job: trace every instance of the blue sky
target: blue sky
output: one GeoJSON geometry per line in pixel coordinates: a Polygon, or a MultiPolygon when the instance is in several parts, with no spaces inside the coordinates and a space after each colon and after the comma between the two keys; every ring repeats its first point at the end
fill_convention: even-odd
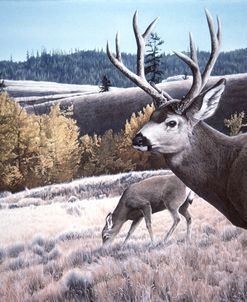
{"type": "Polygon", "coordinates": [[[209,50],[209,35],[204,11],[207,7],[215,18],[217,14],[221,17],[223,29],[223,41],[222,50],[225,51],[247,47],[247,0],[128,0],[122,1],[116,0],[0,0],[1,15],[0,20],[1,37],[0,44],[0,60],[8,59],[12,56],[14,61],[24,60],[27,51],[36,53],[44,48],[48,50],[64,50],[68,52],[72,49],[78,48],[82,50],[99,49],[104,49],[108,39],[113,49],[115,34],[119,30],[121,39],[121,51],[135,53],[135,41],[131,25],[133,13],[138,9],[139,15],[139,23],[142,30],[156,17],[160,17],[155,30],[164,41],[163,50],[167,52],[174,50],[182,51],[188,49],[188,32],[192,32],[198,48],[202,50],[209,50]]]}

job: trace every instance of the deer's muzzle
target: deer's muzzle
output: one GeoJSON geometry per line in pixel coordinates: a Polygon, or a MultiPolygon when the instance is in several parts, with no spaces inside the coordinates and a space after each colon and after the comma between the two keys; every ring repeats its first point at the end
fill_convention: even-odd
{"type": "Polygon", "coordinates": [[[142,133],[138,133],[133,139],[132,143],[134,148],[139,150],[142,151],[150,151],[151,149],[151,144],[149,140],[144,136],[143,135],[142,133]]]}

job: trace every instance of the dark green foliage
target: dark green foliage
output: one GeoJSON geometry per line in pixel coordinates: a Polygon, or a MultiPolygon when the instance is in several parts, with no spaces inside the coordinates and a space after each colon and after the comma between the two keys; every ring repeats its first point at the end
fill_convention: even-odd
{"type": "Polygon", "coordinates": [[[161,82],[163,77],[164,73],[161,69],[161,62],[162,56],[160,46],[163,45],[164,41],[156,34],[158,33],[151,33],[150,37],[146,45],[147,51],[146,49],[145,62],[145,74],[148,81],[153,81],[151,82],[157,83],[161,82]]]}
{"type": "Polygon", "coordinates": [[[2,92],[6,86],[4,82],[4,81],[3,79],[0,83],[0,92],[2,92]]]}
{"type": "MultiPolygon", "coordinates": [[[[2,78],[13,80],[26,80],[51,81],[63,83],[86,84],[100,85],[102,73],[109,78],[110,76],[112,86],[125,87],[135,86],[112,65],[104,51],[79,51],[71,54],[57,53],[59,52],[48,53],[44,51],[40,54],[28,56],[26,61],[22,62],[4,61],[0,61],[0,69],[2,78]]],[[[221,75],[247,72],[247,48],[233,51],[221,53],[213,70],[212,75],[221,75]]],[[[163,72],[163,78],[180,74],[192,74],[187,66],[173,54],[162,54],[160,61],[160,66],[159,70],[163,72]]],[[[135,70],[136,55],[122,53],[122,58],[126,66],[132,70],[135,70]]],[[[199,51],[198,56],[199,64],[203,69],[209,57],[209,52],[199,51]]]]}
{"type": "MultiPolygon", "coordinates": [[[[15,80],[25,80],[52,81],[62,83],[87,84],[100,85],[102,74],[105,74],[107,78],[111,77],[111,82],[113,86],[122,86],[124,87],[133,86],[130,81],[121,74],[112,64],[109,60],[105,52],[101,51],[81,51],[71,54],[65,54],[60,52],[48,53],[44,50],[41,55],[37,54],[36,56],[28,56],[26,61],[22,62],[0,61],[0,69],[3,78],[15,80]]],[[[128,54],[122,54],[123,60],[127,66],[131,68],[135,65],[135,56],[128,54]]]]}
{"type": "Polygon", "coordinates": [[[100,88],[100,92],[105,92],[109,91],[111,86],[111,82],[107,77],[105,74],[102,78],[100,88]]]}

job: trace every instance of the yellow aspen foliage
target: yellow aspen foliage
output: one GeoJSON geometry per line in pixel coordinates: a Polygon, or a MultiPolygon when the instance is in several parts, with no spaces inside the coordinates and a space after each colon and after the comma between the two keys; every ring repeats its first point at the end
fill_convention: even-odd
{"type": "Polygon", "coordinates": [[[52,165],[49,171],[48,176],[49,182],[62,182],[73,178],[77,174],[77,170],[79,166],[79,144],[78,140],[79,134],[79,130],[74,120],[65,117],[60,110],[59,106],[58,104],[52,107],[47,119],[45,131],[46,131],[48,153],[50,154],[50,158],[52,162],[52,165]]]}
{"type": "Polygon", "coordinates": [[[224,123],[227,128],[229,128],[230,136],[234,136],[239,134],[242,133],[241,130],[242,128],[247,127],[247,124],[245,124],[244,125],[243,120],[245,116],[245,115],[244,111],[243,111],[239,113],[239,114],[235,112],[235,113],[231,115],[229,119],[224,119],[224,123]]]}
{"type": "Polygon", "coordinates": [[[53,107],[49,115],[37,116],[33,114],[28,114],[26,110],[8,96],[7,93],[0,93],[0,100],[0,190],[6,190],[17,191],[26,187],[30,188],[52,182],[60,182],[70,180],[77,175],[77,171],[79,164],[79,145],[78,141],[79,131],[74,121],[63,116],[58,106],[53,107]]]}
{"type": "Polygon", "coordinates": [[[88,135],[83,135],[80,140],[81,144],[80,151],[81,152],[80,159],[79,176],[93,176],[97,168],[97,151],[100,145],[100,139],[97,135],[93,135],[92,137],[88,135]]]}
{"type": "Polygon", "coordinates": [[[134,169],[141,170],[150,168],[149,160],[151,156],[151,152],[140,152],[136,150],[132,147],[132,140],[136,134],[145,123],[149,120],[151,115],[154,110],[154,104],[148,105],[141,111],[136,114],[132,114],[130,121],[126,121],[125,126],[123,132],[119,135],[121,135],[121,140],[120,138],[118,147],[119,151],[119,155],[122,159],[126,161],[126,160],[131,159],[132,163],[134,169]]]}

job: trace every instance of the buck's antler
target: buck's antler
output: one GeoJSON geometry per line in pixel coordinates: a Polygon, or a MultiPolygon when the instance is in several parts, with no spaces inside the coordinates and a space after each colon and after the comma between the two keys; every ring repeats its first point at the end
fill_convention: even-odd
{"type": "Polygon", "coordinates": [[[194,42],[191,33],[190,36],[190,57],[182,53],[178,52],[173,52],[188,65],[192,71],[193,79],[192,87],[186,95],[181,102],[180,106],[180,110],[183,112],[192,104],[193,100],[203,89],[207,83],[209,77],[216,61],[218,57],[222,39],[221,34],[221,25],[219,17],[217,17],[217,22],[218,26],[217,35],[215,31],[213,19],[208,10],[205,10],[207,20],[209,28],[211,40],[211,52],[210,57],[208,61],[201,76],[201,74],[197,59],[197,56],[194,42]]]}
{"type": "Polygon", "coordinates": [[[173,52],[190,67],[193,76],[193,80],[191,88],[184,98],[181,101],[172,99],[169,94],[161,90],[152,83],[148,83],[145,77],[144,68],[144,58],[145,42],[158,18],[155,19],[147,28],[145,32],[141,35],[138,28],[137,19],[137,10],[135,13],[133,19],[133,25],[137,46],[137,72],[136,74],[127,68],[123,63],[121,58],[121,54],[119,46],[119,37],[117,33],[116,38],[116,56],[112,55],[107,42],[107,54],[112,63],[128,78],[147,93],[154,99],[156,107],[164,107],[170,105],[176,105],[174,109],[180,113],[184,112],[192,103],[194,99],[202,90],[205,86],[219,54],[219,50],[221,45],[221,28],[220,19],[217,17],[218,28],[217,35],[214,26],[213,19],[207,10],[205,10],[211,38],[211,54],[203,73],[201,74],[197,58],[197,54],[194,42],[191,33],[189,34],[190,42],[190,57],[180,52],[173,52]]]}
{"type": "Polygon", "coordinates": [[[114,65],[127,77],[133,82],[147,93],[154,99],[156,107],[159,107],[164,104],[166,105],[173,104],[178,102],[177,100],[173,100],[169,94],[165,92],[158,89],[154,84],[150,84],[145,78],[144,65],[145,43],[154,26],[158,19],[158,18],[151,22],[143,34],[140,34],[138,27],[137,18],[137,11],[136,11],[133,18],[133,28],[135,35],[137,46],[137,70],[136,74],[127,68],[123,63],[121,58],[121,54],[119,44],[119,36],[117,32],[115,43],[116,45],[116,54],[115,56],[111,53],[108,42],[107,45],[107,53],[109,58],[114,65]]]}

